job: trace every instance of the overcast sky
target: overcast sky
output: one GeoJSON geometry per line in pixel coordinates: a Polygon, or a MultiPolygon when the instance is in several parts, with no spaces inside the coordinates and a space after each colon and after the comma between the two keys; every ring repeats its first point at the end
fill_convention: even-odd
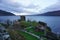
{"type": "Polygon", "coordinates": [[[35,14],[39,14],[43,13],[47,11],[49,11],[53,10],[51,11],[55,10],[59,10],[60,6],[59,2],[60,4],[60,1],[58,0],[0,0],[0,10],[4,10],[10,12],[11,12],[16,15],[28,15],[35,14]]]}

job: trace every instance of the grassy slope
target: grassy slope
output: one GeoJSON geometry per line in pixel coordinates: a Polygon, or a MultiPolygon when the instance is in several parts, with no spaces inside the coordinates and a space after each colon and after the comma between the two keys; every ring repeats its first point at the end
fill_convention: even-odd
{"type": "Polygon", "coordinates": [[[43,35],[45,33],[43,32],[36,32],[34,28],[29,28],[25,30],[29,31],[27,32],[31,32],[39,36],[39,35],[43,35]]]}
{"type": "Polygon", "coordinates": [[[25,40],[24,36],[20,35],[22,34],[17,34],[19,33],[15,30],[9,30],[8,28],[7,32],[8,31],[12,40],[25,40]]]}
{"type": "Polygon", "coordinates": [[[31,35],[21,31],[16,31],[20,34],[23,35],[26,39],[27,40],[39,40],[37,38],[31,35]]]}

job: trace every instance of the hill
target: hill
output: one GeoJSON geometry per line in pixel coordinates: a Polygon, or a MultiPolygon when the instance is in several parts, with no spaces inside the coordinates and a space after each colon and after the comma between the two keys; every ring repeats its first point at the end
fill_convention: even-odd
{"type": "Polygon", "coordinates": [[[0,16],[14,16],[14,14],[6,11],[0,10],[0,16]]]}
{"type": "Polygon", "coordinates": [[[60,10],[56,11],[47,12],[42,14],[38,14],[41,16],[60,16],[60,10]]]}

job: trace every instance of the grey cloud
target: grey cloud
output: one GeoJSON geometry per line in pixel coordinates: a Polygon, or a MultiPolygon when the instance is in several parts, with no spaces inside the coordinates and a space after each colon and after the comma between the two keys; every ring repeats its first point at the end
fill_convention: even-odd
{"type": "Polygon", "coordinates": [[[10,0],[0,0],[0,9],[7,11],[12,11],[22,13],[27,12],[28,13],[30,13],[24,10],[22,9],[25,8],[35,8],[37,6],[33,5],[29,5],[28,7],[25,7],[19,4],[15,3],[14,4],[10,2],[8,1],[10,0]]]}
{"type": "Polygon", "coordinates": [[[25,8],[35,8],[39,6],[31,4],[27,7],[25,8]]]}
{"type": "Polygon", "coordinates": [[[0,4],[0,9],[11,12],[23,13],[32,13],[34,12],[30,12],[23,10],[23,8],[18,9],[17,7],[13,7],[12,5],[12,7],[8,5],[2,4],[0,4]]]}
{"type": "Polygon", "coordinates": [[[23,9],[22,8],[18,9],[18,7],[16,7],[9,5],[4,4],[0,4],[0,9],[3,10],[13,12],[21,12],[19,13],[23,12],[23,9]]]}
{"type": "MultiPolygon", "coordinates": [[[[26,7],[21,5],[22,4],[14,3],[13,3],[8,0],[0,0],[0,9],[3,10],[13,12],[24,13],[24,12],[27,13],[33,13],[35,12],[30,12],[23,9],[26,8],[32,9],[33,7],[33,9],[39,7],[37,5],[31,4],[30,5],[26,7]]],[[[60,5],[58,5],[60,2],[60,0],[59,1],[59,2],[46,8],[42,10],[40,10],[41,13],[51,11],[56,10],[60,10],[60,5]]]]}
{"type": "Polygon", "coordinates": [[[41,12],[46,13],[44,12],[55,11],[60,10],[60,0],[55,4],[50,6],[42,10],[41,12]]]}

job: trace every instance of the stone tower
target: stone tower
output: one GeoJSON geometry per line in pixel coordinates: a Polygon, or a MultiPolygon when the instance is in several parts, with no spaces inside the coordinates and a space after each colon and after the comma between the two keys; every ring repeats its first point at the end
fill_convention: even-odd
{"type": "Polygon", "coordinates": [[[21,21],[25,21],[25,16],[19,16],[21,17],[21,21]]]}

